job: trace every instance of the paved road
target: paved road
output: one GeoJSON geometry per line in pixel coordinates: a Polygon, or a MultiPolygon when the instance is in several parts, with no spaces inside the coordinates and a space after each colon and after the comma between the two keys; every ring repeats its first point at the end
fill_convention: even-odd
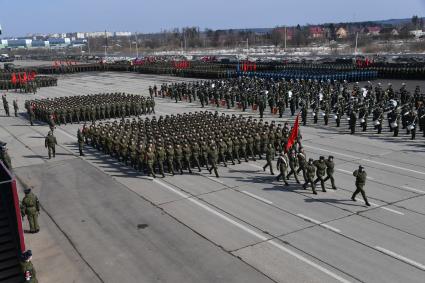
{"type": "MultiPolygon", "coordinates": [[[[336,163],[336,182],[338,189],[314,195],[291,180],[288,188],[260,169],[265,164],[261,160],[219,169],[220,179],[213,177],[205,170],[198,174],[153,179],[143,176],[90,148],[86,149],[86,157],[77,157],[76,138],[77,125],[62,126],[55,131],[60,145],[56,159],[47,161],[42,139],[49,129],[44,125],[29,126],[24,117],[1,118],[0,139],[8,142],[16,174],[24,185],[34,185],[42,203],[44,222],[52,223],[49,243],[61,254],[72,253],[78,266],[73,270],[83,270],[84,282],[323,282],[425,282],[425,168],[423,140],[412,142],[405,139],[375,138],[371,135],[353,136],[320,127],[301,127],[307,155],[316,158],[320,155],[334,155],[336,163]],[[356,203],[350,200],[354,185],[354,177],[350,174],[359,164],[364,164],[369,177],[366,188],[372,207],[366,207],[359,198],[356,203]]],[[[35,97],[47,97],[111,91],[122,91],[145,94],[148,86],[176,79],[127,73],[100,73],[63,76],[58,87],[42,89],[35,97]]],[[[188,112],[200,110],[195,104],[177,103],[158,99],[157,114],[188,112]]],[[[39,265],[46,282],[55,282],[49,278],[50,271],[46,259],[39,265]]],[[[33,96],[10,94],[20,99],[33,96]]]]}

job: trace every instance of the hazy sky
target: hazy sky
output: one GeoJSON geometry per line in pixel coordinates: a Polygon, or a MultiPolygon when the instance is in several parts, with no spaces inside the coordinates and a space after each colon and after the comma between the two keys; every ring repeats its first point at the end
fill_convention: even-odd
{"type": "Polygon", "coordinates": [[[0,24],[3,29],[3,36],[17,36],[31,33],[72,32],[77,31],[122,31],[155,32],[176,27],[197,26],[203,29],[269,27],[279,25],[314,24],[328,22],[357,21],[397,18],[409,18],[413,15],[425,16],[425,0],[279,0],[216,0],[212,1],[200,0],[54,0],[0,0],[0,24]]]}

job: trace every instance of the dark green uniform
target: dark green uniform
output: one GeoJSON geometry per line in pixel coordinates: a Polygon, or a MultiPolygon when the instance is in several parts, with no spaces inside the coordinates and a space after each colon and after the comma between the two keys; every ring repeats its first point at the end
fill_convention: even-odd
{"type": "Polygon", "coordinates": [[[356,177],[355,186],[356,184],[356,190],[353,194],[351,199],[356,202],[355,198],[358,193],[361,193],[365,203],[367,206],[371,206],[370,205],[368,202],[364,189],[363,190],[366,181],[367,175],[365,171],[364,172],[363,167],[360,166],[359,169],[354,171],[352,175],[356,177]]]}
{"type": "Polygon", "coordinates": [[[55,157],[55,145],[57,145],[57,141],[55,136],[53,136],[52,132],[49,132],[48,136],[45,139],[45,146],[48,150],[48,155],[50,160],[51,159],[52,154],[54,159],[55,157]]]}
{"type": "Polygon", "coordinates": [[[314,194],[318,194],[317,193],[315,189],[314,179],[316,171],[316,167],[314,166],[313,161],[311,158],[308,163],[306,165],[306,179],[307,177],[305,184],[303,185],[304,189],[306,189],[309,183],[311,186],[314,194]]]}
{"type": "Polygon", "coordinates": [[[21,213],[23,217],[26,216],[30,226],[30,233],[35,233],[39,232],[40,228],[38,222],[38,216],[40,209],[40,207],[38,199],[31,191],[32,190],[25,190],[25,196],[22,201],[21,204],[21,213]]]}

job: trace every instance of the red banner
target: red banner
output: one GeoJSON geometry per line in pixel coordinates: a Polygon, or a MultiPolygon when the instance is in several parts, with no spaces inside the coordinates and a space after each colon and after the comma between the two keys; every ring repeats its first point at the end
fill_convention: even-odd
{"type": "Polygon", "coordinates": [[[289,152],[288,151],[292,146],[295,142],[298,137],[299,127],[299,114],[300,116],[299,112],[294,123],[294,125],[291,131],[291,133],[288,140],[285,150],[285,152],[289,152]]]}

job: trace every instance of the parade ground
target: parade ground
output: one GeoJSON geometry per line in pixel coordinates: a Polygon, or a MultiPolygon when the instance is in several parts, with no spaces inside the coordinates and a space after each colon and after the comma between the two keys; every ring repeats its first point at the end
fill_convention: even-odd
{"type": "MultiPolygon", "coordinates": [[[[291,180],[288,187],[262,168],[266,163],[264,159],[218,168],[220,179],[204,169],[198,173],[153,178],[143,175],[89,146],[84,147],[84,158],[78,155],[77,131],[83,124],[59,125],[54,132],[58,142],[56,158],[49,160],[43,141],[50,128],[44,122],[29,126],[24,105],[24,100],[112,92],[123,92],[148,96],[148,86],[195,80],[182,78],[131,73],[95,72],[59,76],[58,87],[39,88],[37,95],[7,92],[8,100],[18,99],[20,112],[18,117],[6,117],[4,111],[0,110],[0,140],[7,143],[20,193],[31,185],[41,204],[40,234],[25,234],[27,249],[32,249],[39,282],[239,282],[243,283],[278,282],[424,282],[425,274],[425,145],[423,136],[411,141],[405,134],[393,138],[389,132],[379,136],[371,132],[350,135],[345,122],[337,131],[335,127],[324,127],[321,120],[317,126],[300,127],[307,158],[333,155],[335,159],[335,177],[337,190],[328,189],[326,193],[318,189],[318,196],[291,180]],[[360,195],[355,203],[350,199],[356,185],[353,173],[361,163],[368,174],[365,189],[371,206],[366,208],[360,195]]],[[[175,103],[169,98],[156,98],[156,116],[201,111],[200,104],[184,102],[175,103]]],[[[268,113],[263,120],[294,123],[287,110],[283,119],[268,113]]],[[[219,112],[238,115],[243,113],[235,109],[218,108],[219,112]]],[[[425,90],[425,82],[406,82],[412,87],[418,84],[425,90]]],[[[258,113],[250,111],[242,114],[259,118],[258,113]]],[[[202,110],[216,111],[214,106],[210,105],[202,110]]],[[[399,88],[401,81],[394,81],[394,88],[399,88]]]]}

